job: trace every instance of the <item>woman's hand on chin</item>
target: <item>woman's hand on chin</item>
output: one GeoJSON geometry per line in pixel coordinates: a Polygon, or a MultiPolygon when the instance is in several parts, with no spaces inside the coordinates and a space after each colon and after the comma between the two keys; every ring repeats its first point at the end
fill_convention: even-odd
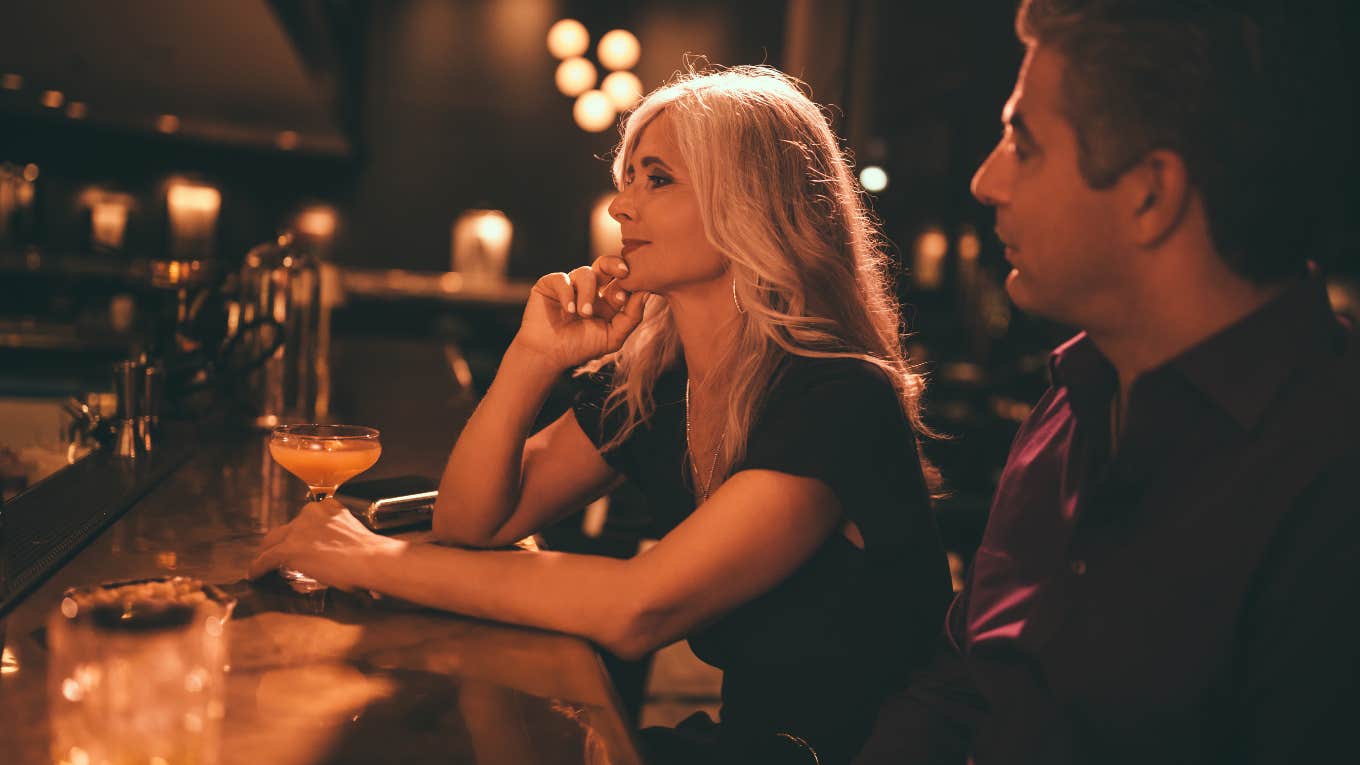
{"type": "Polygon", "coordinates": [[[249,566],[249,577],[255,579],[284,566],[299,570],[325,584],[342,590],[351,590],[361,587],[381,589],[378,583],[359,581],[372,556],[394,553],[402,546],[401,542],[369,532],[339,501],[328,499],[321,502],[309,502],[294,520],[269,532],[262,542],[260,552],[249,566]]]}
{"type": "Polygon", "coordinates": [[[569,273],[550,273],[540,278],[531,291],[519,331],[514,342],[520,349],[532,352],[558,371],[568,369],[617,350],[641,321],[646,292],[629,292],[618,283],[627,276],[627,265],[620,257],[608,256],[599,259],[591,266],[578,268],[569,273]]]}

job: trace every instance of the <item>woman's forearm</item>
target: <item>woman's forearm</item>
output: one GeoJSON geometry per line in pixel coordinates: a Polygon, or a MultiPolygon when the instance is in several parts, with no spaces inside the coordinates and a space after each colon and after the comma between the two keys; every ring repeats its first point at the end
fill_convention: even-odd
{"type": "Polygon", "coordinates": [[[490,539],[512,515],[519,498],[521,479],[521,463],[525,441],[537,415],[560,370],[554,370],[541,358],[512,344],[506,353],[490,388],[463,429],[452,451],[440,482],[433,523],[436,535],[445,540],[469,544],[475,544],[490,539]]]}
{"type": "Polygon", "coordinates": [[[629,572],[630,561],[597,556],[550,552],[468,550],[386,539],[383,547],[367,557],[357,578],[356,585],[426,606],[475,617],[578,635],[620,654],[640,653],[651,647],[643,631],[642,617],[645,613],[636,577],[629,572]]]}

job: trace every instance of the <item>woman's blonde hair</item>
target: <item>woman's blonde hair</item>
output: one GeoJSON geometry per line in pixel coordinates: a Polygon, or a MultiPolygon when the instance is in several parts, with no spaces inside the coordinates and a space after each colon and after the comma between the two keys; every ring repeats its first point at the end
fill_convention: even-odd
{"type": "MultiPolygon", "coordinates": [[[[913,371],[902,348],[903,330],[887,247],[864,203],[849,162],[823,111],[800,90],[798,81],[768,66],[742,66],[681,74],[646,97],[625,119],[613,161],[614,180],[620,188],[627,159],[647,125],[664,111],[668,116],[696,192],[707,239],[725,256],[742,312],[729,345],[705,382],[708,389],[724,391],[726,441],[713,475],[726,477],[745,454],[748,435],[766,394],[787,356],[861,359],[882,368],[893,382],[904,412],[918,433],[929,433],[920,417],[921,376],[913,371]]],[[[614,362],[613,384],[603,406],[606,417],[623,407],[622,426],[602,448],[615,447],[655,411],[652,392],[660,374],[677,361],[682,346],[666,299],[652,294],[645,305],[644,320],[616,352],[582,367],[588,373],[614,362]]]]}

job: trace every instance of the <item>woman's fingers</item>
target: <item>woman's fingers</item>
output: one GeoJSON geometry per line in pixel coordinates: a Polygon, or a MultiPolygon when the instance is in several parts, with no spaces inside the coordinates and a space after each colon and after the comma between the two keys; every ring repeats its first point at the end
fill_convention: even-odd
{"type": "Polygon", "coordinates": [[[574,292],[577,310],[582,317],[591,317],[595,315],[596,291],[597,281],[595,272],[589,266],[583,266],[575,269],[569,275],[574,292]]]}
{"type": "Polygon", "coordinates": [[[268,549],[278,544],[284,540],[288,534],[292,524],[285,524],[269,531],[261,541],[260,545],[262,549],[268,549]]]}
{"type": "Polygon", "coordinates": [[[559,303],[565,313],[573,314],[577,312],[575,294],[569,274],[559,272],[554,272],[541,277],[535,285],[535,289],[549,299],[559,303]]]}
{"type": "Polygon", "coordinates": [[[612,319],[609,326],[611,337],[615,339],[615,347],[621,347],[623,340],[641,323],[645,301],[648,293],[642,292],[630,293],[621,309],[612,319]]]}
{"type": "Polygon", "coordinates": [[[627,264],[620,256],[604,256],[595,260],[591,267],[593,272],[597,275],[597,281],[600,285],[595,293],[609,309],[608,315],[602,315],[603,318],[611,318],[626,302],[629,292],[619,283],[628,276],[629,269],[627,264]]]}
{"type": "Polygon", "coordinates": [[[248,579],[256,579],[278,569],[285,561],[282,549],[278,546],[264,548],[260,553],[248,566],[248,579]]]}

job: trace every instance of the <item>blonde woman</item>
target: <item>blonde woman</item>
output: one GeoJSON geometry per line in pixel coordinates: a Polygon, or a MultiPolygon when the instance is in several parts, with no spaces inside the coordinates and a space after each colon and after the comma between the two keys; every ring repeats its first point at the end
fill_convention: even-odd
{"type": "Polygon", "coordinates": [[[651,762],[846,762],[866,738],[880,699],[926,658],[950,595],[947,567],[930,510],[926,472],[917,451],[921,383],[902,354],[898,307],[888,281],[889,263],[826,116],[787,77],[768,67],[743,67],[685,76],[650,94],[627,118],[612,170],[619,193],[610,210],[622,226],[622,252],[581,268],[540,278],[494,382],[453,448],[442,480],[433,529],[442,539],[469,548],[499,547],[533,533],[630,479],[645,493],[659,543],[629,561],[549,552],[534,554],[415,545],[372,535],[335,507],[315,505],[269,538],[253,569],[262,573],[287,563],[338,587],[372,589],[451,611],[581,635],[622,657],[637,657],[685,637],[700,658],[724,670],[722,723],[697,714],[676,728],[643,731],[651,762]],[[529,428],[554,381],[582,364],[581,392],[573,409],[535,434],[529,428]]]}

